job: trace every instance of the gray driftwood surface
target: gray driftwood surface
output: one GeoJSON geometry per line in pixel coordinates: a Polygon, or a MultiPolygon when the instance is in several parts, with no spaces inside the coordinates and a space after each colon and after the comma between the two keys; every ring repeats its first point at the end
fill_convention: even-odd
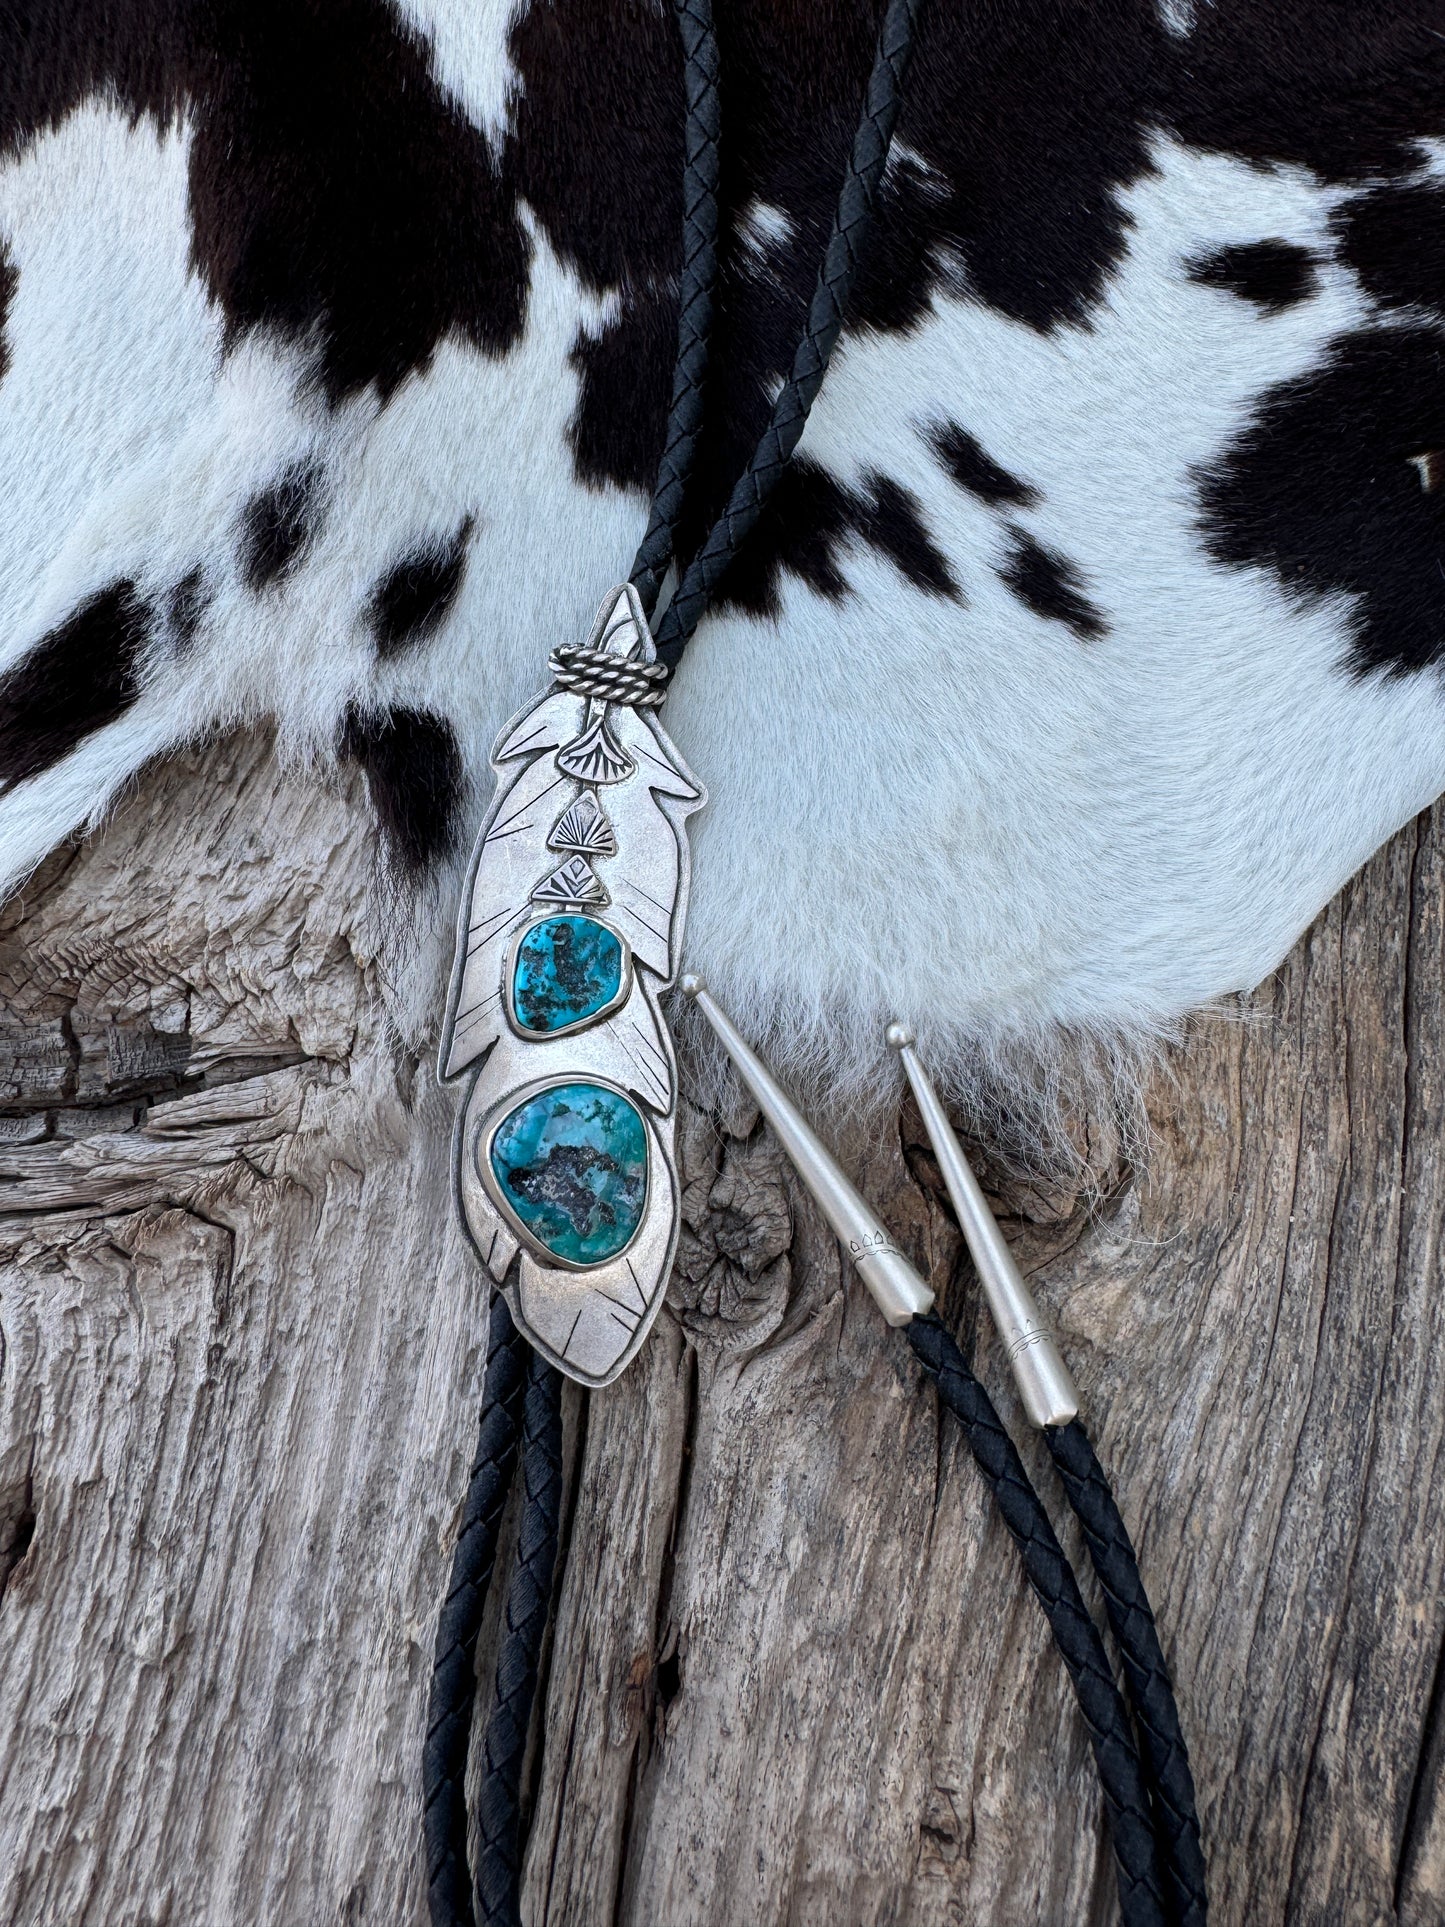
{"type": "MultiPolygon", "coordinates": [[[[358,794],[278,772],[264,744],[242,740],[156,770],[102,835],[57,857],[0,919],[0,1920],[22,1927],[283,1927],[422,1921],[418,1754],[435,1619],[473,1440],[485,1325],[482,1286],[446,1210],[450,1100],[384,1022],[367,930],[372,841],[358,794]]],[[[1110,1867],[1081,1721],[1010,1547],[901,1339],[883,1328],[752,1118],[692,1115],[685,1136],[688,1238],[667,1309],[641,1362],[608,1393],[570,1400],[566,1546],[532,1782],[527,1921],[729,1927],[1108,1921],[1110,1867]]],[[[1436,1680],[1445,1635],[1441,1247],[1445,1127],[1445,848],[1438,814],[1407,829],[1324,914],[1244,1020],[1203,1022],[1150,1093],[1155,1140],[1146,1178],[1099,1150],[1092,1175],[1104,1201],[1001,1181],[1004,1219],[1063,1335],[1160,1613],[1191,1740],[1220,1923],[1445,1920],[1445,1748],[1436,1680]]],[[[850,1155],[914,1254],[948,1279],[957,1249],[910,1117],[850,1155]]],[[[1006,1416],[1018,1414],[962,1268],[944,1298],[1006,1416]]],[[[1040,1451],[1015,1428],[1044,1491],[1057,1498],[1040,1451]]]]}

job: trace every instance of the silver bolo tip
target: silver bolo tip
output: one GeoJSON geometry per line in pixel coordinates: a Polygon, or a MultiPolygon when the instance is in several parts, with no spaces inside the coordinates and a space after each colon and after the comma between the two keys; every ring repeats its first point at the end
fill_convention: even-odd
{"type": "Polygon", "coordinates": [[[936,1093],[914,1051],[914,1034],[906,1024],[896,1021],[888,1025],[884,1039],[902,1061],[950,1195],[1029,1419],[1039,1428],[1066,1424],[1078,1414],[1078,1396],[1070,1373],[1001,1232],[936,1093]]]}
{"type": "Polygon", "coordinates": [[[790,1096],[732,1024],[697,973],[687,971],[677,980],[680,993],[695,1003],[728,1052],[739,1073],[837,1238],[842,1242],[857,1273],[890,1325],[901,1326],[931,1309],[935,1296],[904,1254],[897,1249],[888,1232],[804,1118],[790,1096]]]}

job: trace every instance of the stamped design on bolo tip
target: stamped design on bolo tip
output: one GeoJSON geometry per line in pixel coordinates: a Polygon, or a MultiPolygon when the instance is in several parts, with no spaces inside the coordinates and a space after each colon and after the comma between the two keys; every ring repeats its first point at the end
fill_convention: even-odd
{"type": "Polygon", "coordinates": [[[464,896],[439,1070],[445,1081],[471,1076],[454,1141],[454,1186],[467,1235],[530,1342],[568,1375],[594,1387],[610,1383],[637,1353],[660,1306],[677,1241],[676,1064],[658,1001],[677,973],[690,877],[686,821],[706,798],[655,716],[662,687],[642,606],[630,585],[606,597],[586,648],[556,651],[552,687],[503,729],[490,756],[498,787],[477,843],[464,896]]]}

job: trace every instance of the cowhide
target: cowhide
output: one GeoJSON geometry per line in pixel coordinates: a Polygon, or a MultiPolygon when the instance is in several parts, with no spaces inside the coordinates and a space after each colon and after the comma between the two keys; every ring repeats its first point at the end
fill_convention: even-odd
{"type": "MultiPolygon", "coordinates": [[[[698,830],[690,957],[785,1063],[824,1060],[844,1080],[879,1064],[882,1019],[911,1016],[938,1061],[1057,1033],[1145,1033],[1269,973],[1313,913],[1381,840],[1445,784],[1445,7],[1422,0],[928,0],[865,284],[794,469],[682,668],[666,720],[714,799],[698,830]]],[[[672,347],[681,173],[679,55],[665,0],[13,0],[0,15],[0,884],[11,886],[160,752],[217,730],[271,718],[287,753],[344,757],[364,769],[387,860],[436,922],[436,973],[450,932],[437,904],[485,802],[490,737],[631,562],[659,444],[672,347]]],[[[799,328],[870,61],[877,0],[720,0],[727,240],[708,446],[689,541],[742,465],[799,328]]]]}

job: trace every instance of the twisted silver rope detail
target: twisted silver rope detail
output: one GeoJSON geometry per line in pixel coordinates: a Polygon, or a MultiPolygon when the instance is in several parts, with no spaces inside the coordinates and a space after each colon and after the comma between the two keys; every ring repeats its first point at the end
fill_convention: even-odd
{"type": "Polygon", "coordinates": [[[626,660],[605,651],[578,645],[562,645],[553,650],[548,662],[554,680],[566,689],[585,696],[623,703],[635,708],[658,709],[665,702],[668,671],[664,665],[626,660]]]}

